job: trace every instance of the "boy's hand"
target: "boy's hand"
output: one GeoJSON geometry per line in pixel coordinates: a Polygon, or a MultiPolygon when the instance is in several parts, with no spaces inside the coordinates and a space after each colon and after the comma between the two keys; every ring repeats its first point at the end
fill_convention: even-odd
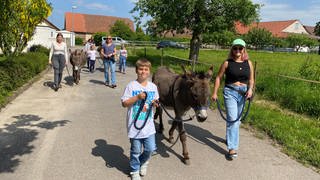
{"type": "Polygon", "coordinates": [[[153,107],[159,107],[160,106],[159,101],[160,100],[155,99],[157,100],[154,100],[152,101],[153,107]]]}
{"type": "Polygon", "coordinates": [[[137,95],[139,100],[141,99],[145,99],[146,98],[146,94],[143,92],[141,92],[141,93],[137,95]]]}

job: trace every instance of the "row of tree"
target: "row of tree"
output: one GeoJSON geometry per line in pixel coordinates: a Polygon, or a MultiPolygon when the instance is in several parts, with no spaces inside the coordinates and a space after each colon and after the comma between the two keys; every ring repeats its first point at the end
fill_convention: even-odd
{"type": "MultiPolygon", "coordinates": [[[[265,47],[275,47],[273,48],[286,47],[297,48],[298,50],[301,46],[305,46],[312,47],[318,45],[318,44],[317,40],[309,37],[308,35],[304,34],[290,34],[288,37],[284,38],[273,37],[271,32],[265,29],[257,28],[253,28],[246,34],[241,37],[242,38],[247,42],[247,44],[256,49],[261,49],[265,47]]],[[[203,35],[203,43],[213,44],[223,46],[229,46],[234,39],[238,37],[234,31],[223,31],[221,32],[207,33],[203,35]]]]}

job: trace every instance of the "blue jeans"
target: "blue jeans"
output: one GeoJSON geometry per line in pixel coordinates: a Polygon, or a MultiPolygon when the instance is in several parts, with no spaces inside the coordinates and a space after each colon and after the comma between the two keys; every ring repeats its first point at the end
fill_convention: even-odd
{"type": "Polygon", "coordinates": [[[111,85],[116,85],[116,74],[115,76],[116,63],[115,61],[111,61],[111,60],[104,59],[103,61],[104,65],[104,70],[105,82],[109,84],[110,83],[109,78],[109,69],[110,67],[111,81],[111,85]]]}
{"type": "Polygon", "coordinates": [[[120,62],[118,63],[120,63],[119,67],[119,71],[121,72],[125,72],[126,62],[126,57],[124,56],[120,56],[120,62]]]}
{"type": "Polygon", "coordinates": [[[138,139],[130,138],[131,147],[130,150],[130,164],[131,172],[135,172],[140,170],[140,166],[146,162],[147,161],[148,161],[152,154],[156,149],[155,138],[155,134],[153,134],[146,138],[138,139]],[[143,153],[142,150],[142,145],[143,147],[143,153]]]}
{"type": "MultiPolygon", "coordinates": [[[[226,109],[227,119],[229,121],[233,121],[237,119],[241,114],[242,109],[245,104],[245,97],[238,92],[238,91],[226,87],[225,86],[223,96],[224,94],[224,101],[226,109]]],[[[227,146],[228,150],[238,150],[239,144],[239,127],[241,123],[241,121],[237,121],[235,122],[227,122],[226,127],[226,134],[227,146]]],[[[245,92],[247,91],[247,86],[242,86],[228,85],[240,91],[245,92]]]]}

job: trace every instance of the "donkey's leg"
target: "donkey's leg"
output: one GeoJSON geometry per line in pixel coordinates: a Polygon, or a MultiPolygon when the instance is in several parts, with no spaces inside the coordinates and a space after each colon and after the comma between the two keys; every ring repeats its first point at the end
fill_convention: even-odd
{"type": "Polygon", "coordinates": [[[182,144],[183,152],[184,162],[186,165],[190,165],[190,159],[188,153],[186,142],[186,132],[183,125],[183,122],[178,122],[178,128],[179,132],[180,140],[182,144]]]}
{"type": "Polygon", "coordinates": [[[174,142],[173,133],[177,126],[177,121],[173,121],[171,127],[169,131],[169,142],[172,143],[174,142]]]}
{"type": "Polygon", "coordinates": [[[162,134],[164,129],[162,116],[163,112],[162,108],[161,107],[157,107],[156,109],[156,113],[159,117],[159,127],[158,132],[162,134]]]}

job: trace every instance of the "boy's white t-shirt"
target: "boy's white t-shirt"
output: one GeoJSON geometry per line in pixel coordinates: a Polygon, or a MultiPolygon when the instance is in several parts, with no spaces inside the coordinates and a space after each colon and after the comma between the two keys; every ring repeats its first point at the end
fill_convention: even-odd
{"type": "MultiPolygon", "coordinates": [[[[127,100],[128,99],[141,93],[142,92],[147,92],[147,99],[144,106],[143,110],[140,112],[136,125],[138,126],[136,127],[141,127],[144,122],[146,118],[147,113],[153,100],[155,100],[159,98],[157,87],[154,83],[148,81],[147,86],[142,86],[139,82],[135,80],[136,81],[131,81],[126,87],[122,96],[121,99],[122,102],[127,100]]],[[[128,137],[137,139],[146,138],[150,136],[151,135],[156,133],[154,123],[154,111],[152,107],[151,106],[152,109],[150,114],[147,120],[147,122],[144,128],[140,130],[136,129],[134,125],[134,120],[137,113],[141,104],[142,100],[138,100],[138,101],[134,103],[131,107],[128,107],[127,116],[127,127],[128,137]]]]}
{"type": "Polygon", "coordinates": [[[90,60],[96,60],[96,51],[94,50],[90,50],[88,51],[87,52],[88,56],[90,60]]]}

